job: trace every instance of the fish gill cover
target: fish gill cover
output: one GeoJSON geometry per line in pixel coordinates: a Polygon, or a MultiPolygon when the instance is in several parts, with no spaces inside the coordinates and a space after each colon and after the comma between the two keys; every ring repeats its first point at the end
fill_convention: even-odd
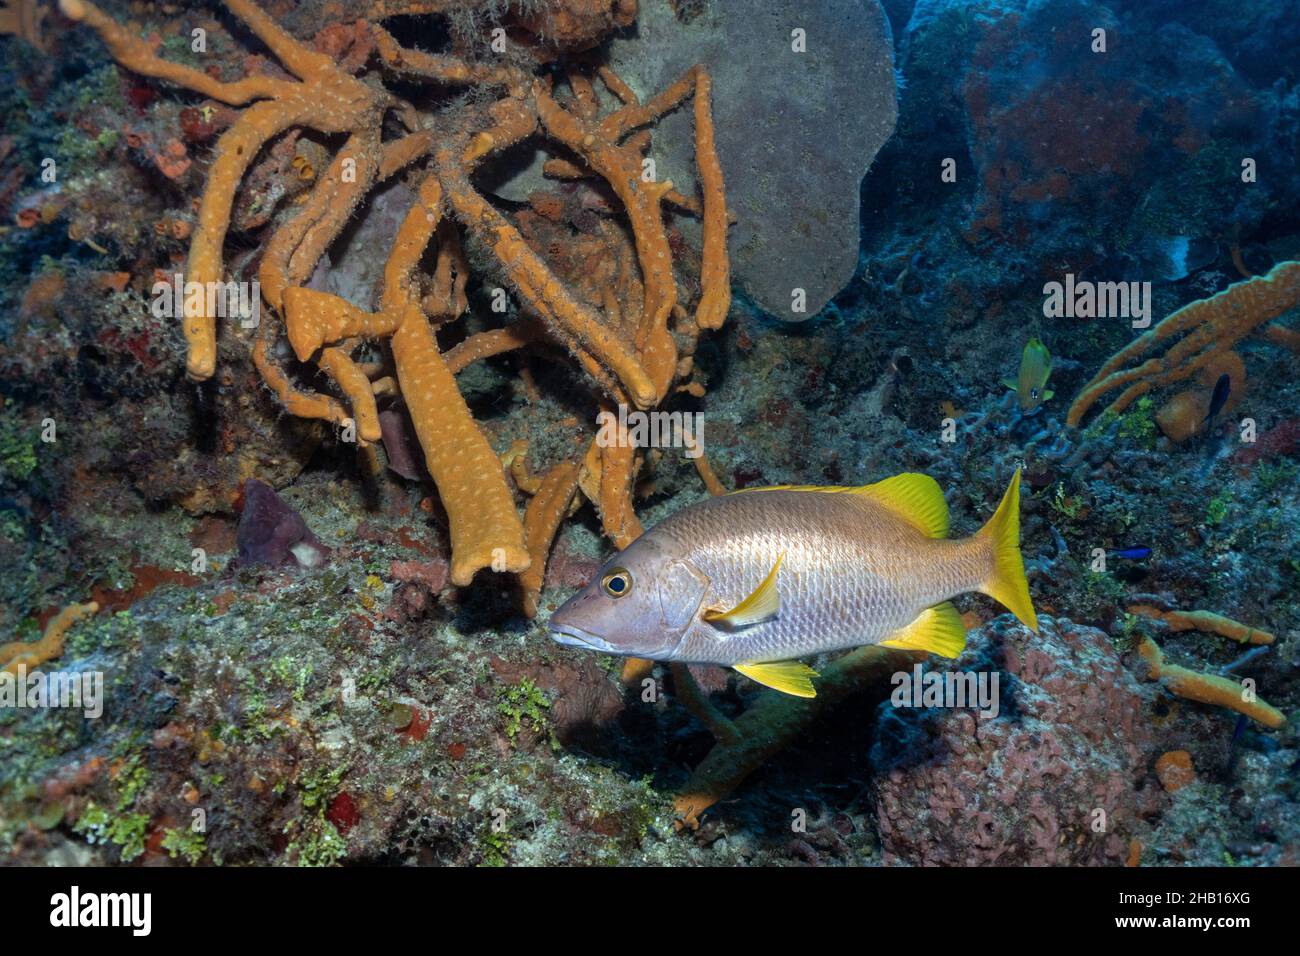
{"type": "Polygon", "coordinates": [[[339,0],[184,2],[5,0],[0,13],[0,859],[11,864],[872,865],[1294,865],[1300,862],[1296,735],[1300,466],[1300,103],[1293,63],[1300,25],[1285,2],[1125,0],[339,0]]]}

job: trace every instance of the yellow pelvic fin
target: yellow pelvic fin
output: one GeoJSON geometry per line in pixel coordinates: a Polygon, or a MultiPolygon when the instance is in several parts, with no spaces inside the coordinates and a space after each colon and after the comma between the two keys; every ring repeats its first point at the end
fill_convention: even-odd
{"type": "Polygon", "coordinates": [[[951,602],[943,602],[924,611],[910,624],[896,633],[887,640],[880,642],[880,646],[930,652],[948,658],[954,658],[960,655],[966,644],[966,631],[960,615],[951,602]]]}
{"type": "Polygon", "coordinates": [[[734,607],[726,611],[706,610],[703,615],[704,620],[731,628],[743,627],[759,623],[776,616],[780,609],[780,596],[776,585],[778,573],[786,553],[782,552],[767,575],[754,591],[734,607]]]}
{"type": "Polygon", "coordinates": [[[783,693],[804,698],[814,698],[816,694],[811,678],[819,676],[818,672],[797,661],[780,661],[778,662],[742,664],[734,665],[735,670],[758,683],[783,693]]]}
{"type": "Polygon", "coordinates": [[[764,491],[793,491],[858,494],[869,497],[916,527],[928,537],[939,538],[946,537],[949,527],[948,509],[940,487],[932,477],[918,473],[903,473],[870,485],[853,487],[845,486],[811,486],[789,485],[742,489],[731,494],[745,494],[764,491]]]}
{"type": "Polygon", "coordinates": [[[975,537],[987,539],[991,552],[990,566],[986,580],[980,585],[980,590],[1003,605],[1031,630],[1037,631],[1037,620],[1028,589],[1019,543],[1020,532],[1019,507],[1020,469],[1017,469],[995,513],[975,537]]]}

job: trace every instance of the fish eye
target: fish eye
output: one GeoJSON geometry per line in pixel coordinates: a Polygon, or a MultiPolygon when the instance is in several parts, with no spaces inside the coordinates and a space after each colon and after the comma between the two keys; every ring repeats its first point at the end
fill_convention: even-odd
{"type": "Polygon", "coordinates": [[[1030,392],[1031,397],[1035,399],[1038,398],[1038,388],[1032,388],[1030,392]]]}
{"type": "Polygon", "coordinates": [[[602,588],[610,597],[619,598],[630,592],[633,582],[630,574],[626,569],[616,568],[605,575],[602,580],[602,588]]]}

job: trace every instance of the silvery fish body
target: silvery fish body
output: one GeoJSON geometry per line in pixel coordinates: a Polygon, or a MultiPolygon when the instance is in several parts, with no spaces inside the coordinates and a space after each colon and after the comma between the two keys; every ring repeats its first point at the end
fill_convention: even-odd
{"type": "Polygon", "coordinates": [[[711,498],[671,515],[603,565],[595,579],[554,613],[549,626],[559,642],[633,657],[731,666],[786,660],[895,639],[928,610],[963,592],[981,590],[1009,603],[999,591],[998,549],[1010,535],[1021,589],[1024,581],[1018,550],[1018,476],[998,510],[1013,527],[994,528],[997,515],[981,533],[963,540],[946,540],[947,512],[937,484],[922,475],[903,475],[874,486],[838,489],[764,489],[711,498]],[[739,626],[725,612],[743,606],[770,575],[778,607],[757,619],[741,612],[739,626]],[[895,493],[902,481],[913,495],[901,503],[895,493]]]}
{"type": "Polygon", "coordinates": [[[773,619],[730,631],[696,619],[667,660],[724,664],[781,660],[880,642],[910,623],[925,609],[980,585],[985,564],[971,542],[928,538],[917,528],[865,496],[844,493],[776,490],[717,497],[669,517],[651,532],[671,541],[674,549],[705,575],[710,585],[702,600],[705,607],[731,608],[743,601],[770,571],[778,556],[785,554],[777,580],[781,610],[773,619]]]}

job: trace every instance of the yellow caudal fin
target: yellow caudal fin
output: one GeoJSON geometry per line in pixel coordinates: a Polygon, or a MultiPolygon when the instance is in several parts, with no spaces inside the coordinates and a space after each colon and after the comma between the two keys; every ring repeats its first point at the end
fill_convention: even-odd
{"type": "Polygon", "coordinates": [[[734,607],[727,611],[717,610],[706,610],[703,615],[704,619],[712,623],[731,628],[747,627],[775,617],[780,612],[780,598],[776,581],[785,555],[783,551],[765,578],[754,591],[734,607]]]}
{"type": "Polygon", "coordinates": [[[978,590],[1002,604],[1029,628],[1037,632],[1037,620],[1028,589],[1019,543],[1020,532],[1019,505],[1020,470],[1017,469],[995,513],[977,534],[977,538],[986,539],[992,553],[988,575],[978,590]]]}
{"type": "Polygon", "coordinates": [[[930,652],[945,657],[954,658],[960,655],[966,644],[966,631],[960,615],[951,603],[944,602],[926,610],[911,624],[896,633],[887,640],[880,642],[880,646],[930,652]]]}
{"type": "Polygon", "coordinates": [[[778,662],[739,664],[733,666],[735,670],[758,683],[784,693],[803,698],[814,698],[816,694],[811,678],[819,676],[818,672],[797,661],[780,661],[778,662]]]}

